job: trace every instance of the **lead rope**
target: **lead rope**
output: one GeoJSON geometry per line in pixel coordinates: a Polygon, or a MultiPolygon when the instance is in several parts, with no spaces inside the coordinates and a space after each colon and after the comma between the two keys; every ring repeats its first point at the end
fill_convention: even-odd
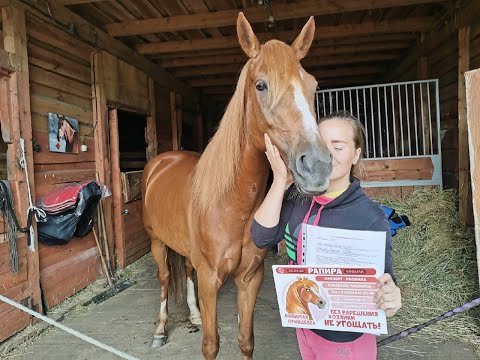
{"type": "MultiPolygon", "coordinates": [[[[27,218],[31,212],[35,214],[35,218],[37,222],[45,219],[46,215],[45,211],[33,205],[31,192],[28,174],[28,169],[26,160],[25,145],[25,140],[20,137],[21,157],[19,162],[20,168],[24,169],[27,187],[28,192],[29,206],[27,212],[27,218]]],[[[33,227],[30,223],[29,229],[28,244],[30,251],[35,252],[35,240],[34,242],[35,236],[33,227]]]]}

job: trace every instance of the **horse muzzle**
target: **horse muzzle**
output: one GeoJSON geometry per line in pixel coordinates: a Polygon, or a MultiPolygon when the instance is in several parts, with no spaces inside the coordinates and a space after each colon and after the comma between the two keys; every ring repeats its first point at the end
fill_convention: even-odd
{"type": "Polygon", "coordinates": [[[319,300],[316,305],[317,305],[318,309],[322,310],[325,309],[327,303],[325,303],[327,302],[323,300],[319,300]]]}

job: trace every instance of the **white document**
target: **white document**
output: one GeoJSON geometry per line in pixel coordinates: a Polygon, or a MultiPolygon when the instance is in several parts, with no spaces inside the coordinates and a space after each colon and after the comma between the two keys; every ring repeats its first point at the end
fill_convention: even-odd
{"type": "Polygon", "coordinates": [[[383,274],[385,265],[385,257],[386,235],[384,231],[363,231],[328,228],[304,224],[302,233],[303,237],[302,241],[303,253],[303,265],[312,266],[340,266],[372,267],[376,269],[378,274],[383,274]]]}
{"type": "Polygon", "coordinates": [[[377,308],[374,299],[377,278],[384,273],[384,267],[386,236],[385,232],[344,230],[307,225],[303,225],[303,233],[302,244],[306,266],[273,266],[273,271],[280,313],[283,326],[292,327],[383,334],[387,334],[387,326],[385,312],[377,308]]]}

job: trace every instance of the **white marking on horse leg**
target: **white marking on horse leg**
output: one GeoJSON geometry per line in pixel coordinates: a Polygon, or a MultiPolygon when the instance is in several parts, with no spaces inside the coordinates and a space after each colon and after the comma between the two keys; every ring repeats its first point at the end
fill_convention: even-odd
{"type": "Polygon", "coordinates": [[[304,95],[301,87],[298,82],[294,81],[292,85],[294,89],[294,96],[295,104],[297,105],[298,109],[302,116],[302,120],[305,132],[305,137],[309,138],[309,139],[313,140],[317,137],[318,133],[318,129],[316,120],[309,108],[308,103],[304,95]]]}
{"type": "Polygon", "coordinates": [[[193,325],[201,325],[202,323],[199,308],[198,310],[195,294],[195,289],[193,280],[191,278],[187,278],[187,303],[189,307],[190,311],[190,315],[189,319],[193,325]]]}

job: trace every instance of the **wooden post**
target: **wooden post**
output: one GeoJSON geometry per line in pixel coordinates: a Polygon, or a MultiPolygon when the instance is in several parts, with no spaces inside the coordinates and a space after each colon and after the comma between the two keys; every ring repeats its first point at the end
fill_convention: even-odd
{"type": "MultiPolygon", "coordinates": [[[[12,143],[8,145],[8,157],[9,177],[11,181],[17,214],[21,226],[25,226],[27,219],[27,210],[29,206],[28,192],[24,170],[18,166],[18,160],[21,156],[20,147],[20,136],[25,140],[26,163],[32,199],[32,203],[35,204],[35,192],[31,118],[28,57],[25,13],[23,9],[12,6],[2,7],[2,17],[4,50],[15,55],[18,60],[19,67],[17,71],[11,74],[8,85],[10,106],[11,125],[10,132],[12,143]]],[[[28,291],[31,298],[33,307],[38,311],[43,312],[42,305],[40,287],[39,260],[37,235],[33,240],[36,251],[27,250],[28,291]]],[[[36,226],[34,222],[33,227],[36,236],[36,226]]]]}
{"type": "MultiPolygon", "coordinates": [[[[423,127],[422,144],[423,142],[423,137],[425,140],[424,149],[425,147],[425,155],[430,155],[430,136],[429,117],[428,115],[430,110],[428,106],[428,97],[427,93],[429,89],[428,85],[420,84],[422,87],[422,92],[420,100],[423,105],[421,109],[419,109],[419,114],[418,118],[419,124],[419,128],[423,127]]],[[[417,66],[417,76],[418,80],[424,80],[428,79],[428,61],[427,57],[423,56],[418,59],[417,66]]],[[[420,98],[420,91],[418,95],[420,98]]]]}
{"type": "MultiPolygon", "coordinates": [[[[480,269],[480,99],[478,95],[480,87],[480,69],[465,72],[466,90],[467,120],[469,147],[470,167],[470,171],[472,186],[472,193],[476,243],[477,253],[477,264],[480,269]]],[[[479,273],[479,281],[480,279],[480,271],[479,273]]]]}
{"type": "Polygon", "coordinates": [[[154,157],[158,154],[158,144],[157,133],[156,116],[156,112],[154,87],[154,80],[148,77],[149,110],[148,111],[146,133],[147,151],[146,156],[148,161],[154,157]]]}
{"type": "Polygon", "coordinates": [[[115,250],[117,263],[120,268],[125,268],[126,257],[125,250],[125,239],[123,231],[123,225],[122,210],[123,200],[120,173],[121,171],[120,166],[119,143],[118,118],[118,113],[116,108],[109,111],[110,146],[110,152],[112,175],[113,210],[113,221],[115,237],[115,250]]]}
{"type": "Polygon", "coordinates": [[[176,93],[174,92],[170,92],[170,106],[172,133],[172,150],[179,150],[178,126],[177,114],[176,107],[177,109],[176,93]]]}
{"type": "MultiPolygon", "coordinates": [[[[92,53],[91,59],[92,75],[92,83],[93,111],[94,121],[96,124],[94,133],[95,149],[95,165],[99,180],[111,190],[111,172],[110,155],[108,145],[109,134],[108,113],[107,103],[105,93],[103,76],[103,65],[101,53],[92,53]]],[[[110,259],[110,266],[115,270],[114,243],[114,233],[112,219],[112,197],[108,197],[101,200],[102,202],[103,216],[105,224],[105,234],[108,244],[106,251],[113,255],[110,259]]]]}
{"type": "Polygon", "coordinates": [[[465,79],[465,72],[469,70],[470,62],[470,26],[463,27],[458,30],[458,46],[459,50],[458,57],[458,170],[459,214],[460,220],[463,224],[467,223],[471,208],[469,178],[468,139],[468,134],[466,100],[465,79]]]}

